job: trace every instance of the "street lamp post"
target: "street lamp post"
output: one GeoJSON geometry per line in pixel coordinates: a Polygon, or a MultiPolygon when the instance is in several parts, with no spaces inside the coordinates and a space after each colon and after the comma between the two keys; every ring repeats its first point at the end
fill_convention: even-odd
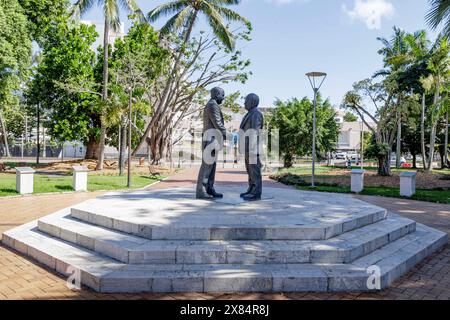
{"type": "Polygon", "coordinates": [[[327,75],[326,73],[320,72],[311,72],[306,74],[310,82],[312,88],[314,92],[314,96],[313,119],[313,130],[312,153],[312,173],[311,186],[315,189],[315,173],[316,151],[316,117],[317,99],[317,95],[327,75]]]}

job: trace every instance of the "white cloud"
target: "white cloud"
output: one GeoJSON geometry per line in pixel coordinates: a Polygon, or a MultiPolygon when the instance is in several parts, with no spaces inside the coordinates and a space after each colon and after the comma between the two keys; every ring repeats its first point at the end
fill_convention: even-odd
{"type": "Polygon", "coordinates": [[[349,11],[344,3],[343,7],[343,11],[353,20],[359,20],[365,23],[368,29],[372,30],[381,28],[381,22],[383,18],[390,18],[394,15],[395,11],[394,5],[390,2],[386,0],[355,0],[354,8],[349,11]]]}

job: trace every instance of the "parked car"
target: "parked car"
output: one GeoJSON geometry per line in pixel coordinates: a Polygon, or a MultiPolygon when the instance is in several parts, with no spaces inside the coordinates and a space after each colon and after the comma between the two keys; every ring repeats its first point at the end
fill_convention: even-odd
{"type": "Polygon", "coordinates": [[[349,159],[353,161],[359,161],[360,156],[358,155],[360,154],[354,153],[350,153],[352,154],[348,154],[347,157],[349,159]]]}
{"type": "Polygon", "coordinates": [[[347,153],[343,152],[339,152],[341,153],[336,153],[335,155],[335,159],[340,160],[346,160],[347,158],[347,153]]]}

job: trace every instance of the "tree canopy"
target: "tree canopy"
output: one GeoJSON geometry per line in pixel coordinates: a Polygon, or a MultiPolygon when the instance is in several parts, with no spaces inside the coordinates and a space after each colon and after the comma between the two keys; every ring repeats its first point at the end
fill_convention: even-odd
{"type": "MultiPolygon", "coordinates": [[[[270,120],[270,127],[279,129],[280,151],[284,159],[284,163],[285,167],[291,167],[293,164],[294,157],[300,157],[307,156],[312,154],[312,137],[311,133],[313,129],[313,103],[306,97],[300,100],[296,99],[289,100],[284,102],[279,100],[275,103],[276,108],[270,120]]],[[[335,120],[335,111],[328,100],[323,101],[319,95],[317,102],[317,133],[316,137],[317,147],[317,153],[319,157],[325,158],[326,152],[330,152],[335,150],[339,129],[339,125],[335,120]]]]}
{"type": "Polygon", "coordinates": [[[59,141],[68,141],[79,140],[87,143],[89,139],[98,135],[99,117],[99,100],[97,96],[98,89],[90,85],[95,82],[94,68],[96,61],[96,54],[91,48],[98,35],[94,26],[89,26],[82,24],[68,26],[62,23],[53,36],[54,45],[44,49],[41,62],[37,67],[28,95],[29,104],[40,104],[48,113],[50,120],[47,125],[51,136],[59,141]],[[73,92],[64,88],[62,84],[80,84],[88,86],[84,92],[73,92]]]}
{"type": "Polygon", "coordinates": [[[26,16],[22,8],[17,0],[0,0],[0,108],[6,104],[17,103],[17,91],[20,87],[22,81],[27,77],[31,60],[31,40],[29,35],[26,16]]]}

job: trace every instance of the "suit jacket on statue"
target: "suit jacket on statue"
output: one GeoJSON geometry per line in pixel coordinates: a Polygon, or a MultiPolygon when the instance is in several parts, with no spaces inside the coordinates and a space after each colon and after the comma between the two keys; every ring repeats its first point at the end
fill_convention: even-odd
{"type": "MultiPolygon", "coordinates": [[[[246,114],[241,123],[240,130],[240,152],[248,155],[250,150],[249,145],[250,142],[248,137],[244,134],[250,130],[258,131],[262,130],[264,126],[264,118],[262,113],[255,107],[246,114]],[[245,145],[245,150],[244,148],[245,145]]],[[[257,143],[261,142],[260,141],[260,137],[258,135],[257,139],[257,143]]]]}
{"type": "Polygon", "coordinates": [[[256,108],[254,108],[247,113],[243,119],[241,123],[240,129],[244,131],[245,131],[250,129],[259,130],[263,129],[264,123],[264,118],[262,113],[256,108]]]}
{"type": "MultiPolygon", "coordinates": [[[[218,103],[214,100],[210,100],[206,106],[203,113],[203,133],[211,129],[215,129],[219,131],[222,135],[225,140],[226,134],[226,129],[224,123],[224,118],[222,112],[218,103]]],[[[211,142],[212,140],[207,141],[211,142]]]]}

